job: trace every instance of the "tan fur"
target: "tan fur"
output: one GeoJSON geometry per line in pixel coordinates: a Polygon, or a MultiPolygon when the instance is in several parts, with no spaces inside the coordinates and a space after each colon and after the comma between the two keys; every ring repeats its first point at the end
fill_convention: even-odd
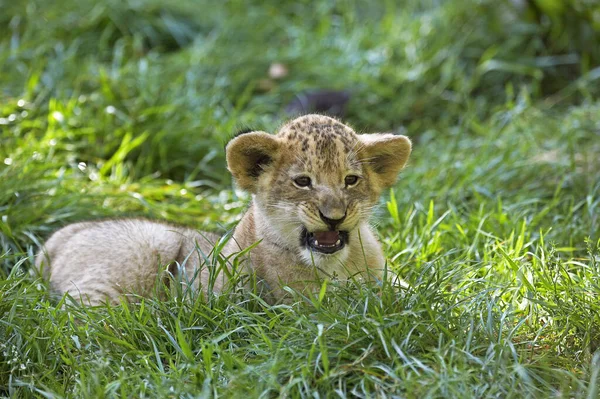
{"type": "MultiPolygon", "coordinates": [[[[303,291],[319,289],[318,280],[325,278],[381,278],[385,263],[381,247],[368,223],[368,218],[381,193],[392,185],[409,157],[411,145],[407,137],[388,134],[358,135],[349,127],[334,119],[319,115],[307,115],[285,124],[275,136],[260,132],[243,133],[229,142],[226,149],[228,167],[240,187],[252,193],[252,203],[221,253],[227,257],[257,243],[242,262],[247,272],[254,274],[267,289],[264,297],[271,302],[285,299],[284,285],[303,291]],[[313,232],[330,230],[319,214],[331,219],[345,218],[336,230],[348,231],[348,245],[333,254],[325,254],[311,250],[301,242],[301,231],[313,232]],[[309,176],[312,182],[311,187],[299,187],[293,182],[298,175],[309,176]],[[348,174],[361,176],[356,186],[346,186],[344,179],[348,174]]],[[[208,255],[219,238],[215,235],[153,221],[136,219],[76,223],[66,226],[52,235],[38,255],[35,264],[50,281],[51,287],[61,293],[67,292],[85,303],[96,304],[106,300],[116,302],[121,295],[132,291],[145,296],[151,295],[162,272],[177,273],[177,265],[183,265],[189,281],[200,270],[193,284],[196,289],[207,286],[210,266],[198,252],[208,255]]],[[[218,292],[228,282],[224,274],[220,273],[213,288],[218,292]]]]}

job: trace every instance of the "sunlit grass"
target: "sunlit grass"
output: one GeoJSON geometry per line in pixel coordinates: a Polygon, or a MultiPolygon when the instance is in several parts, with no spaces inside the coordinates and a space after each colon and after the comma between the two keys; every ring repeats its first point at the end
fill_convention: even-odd
{"type": "Polygon", "coordinates": [[[538,18],[514,8],[516,2],[478,1],[354,3],[229,1],[224,5],[190,2],[77,1],[10,3],[0,14],[0,327],[0,397],[164,397],[168,396],[329,397],[596,397],[598,393],[600,322],[600,151],[597,52],[597,34],[588,18],[565,24],[592,11],[583,6],[538,18]],[[223,144],[237,129],[249,127],[273,132],[286,117],[285,107],[300,91],[321,88],[350,90],[351,94],[345,117],[360,132],[393,131],[410,135],[416,145],[410,162],[393,192],[385,196],[375,219],[391,268],[408,282],[408,288],[331,283],[327,295],[310,298],[299,296],[293,305],[269,306],[250,291],[202,300],[175,292],[166,300],[149,299],[113,307],[84,308],[53,300],[44,283],[29,273],[36,247],[53,231],[69,222],[109,217],[142,216],[223,232],[233,227],[245,209],[248,197],[234,190],[224,164],[223,144]],[[285,63],[290,75],[278,81],[267,76],[272,62],[285,63]]]}

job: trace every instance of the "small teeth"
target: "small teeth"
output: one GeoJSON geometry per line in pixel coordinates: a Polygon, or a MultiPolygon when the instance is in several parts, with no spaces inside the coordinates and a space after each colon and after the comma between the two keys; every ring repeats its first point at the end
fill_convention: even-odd
{"type": "Polygon", "coordinates": [[[335,244],[319,244],[318,240],[315,240],[314,243],[315,246],[319,246],[329,248],[331,248],[342,245],[341,244],[341,240],[337,240],[335,244]]]}

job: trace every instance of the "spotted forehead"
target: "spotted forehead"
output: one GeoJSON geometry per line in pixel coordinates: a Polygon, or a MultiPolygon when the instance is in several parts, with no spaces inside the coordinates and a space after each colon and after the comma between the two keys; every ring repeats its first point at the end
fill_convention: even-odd
{"type": "Polygon", "coordinates": [[[357,136],[351,128],[334,119],[323,116],[308,116],[294,120],[282,127],[278,134],[289,150],[293,152],[305,165],[318,170],[330,171],[343,168],[348,163],[354,163],[354,152],[359,141],[357,136]]]}

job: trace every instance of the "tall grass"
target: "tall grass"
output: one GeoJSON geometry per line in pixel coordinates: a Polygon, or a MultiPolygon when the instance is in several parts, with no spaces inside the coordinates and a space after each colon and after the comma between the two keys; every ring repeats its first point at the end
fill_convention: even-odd
{"type": "Polygon", "coordinates": [[[597,100],[600,56],[597,47],[596,5],[589,2],[430,1],[382,2],[200,2],[193,1],[0,1],[0,311],[0,397],[188,397],[192,396],[261,397],[597,397],[599,369],[600,183],[600,104],[597,100]],[[69,222],[116,216],[145,216],[223,232],[233,227],[249,198],[234,190],[224,164],[223,144],[237,129],[249,127],[272,131],[286,118],[285,107],[300,92],[322,88],[347,90],[352,94],[344,118],[360,132],[391,131],[411,135],[416,148],[399,183],[383,200],[375,219],[390,267],[409,283],[409,288],[332,283],[325,296],[297,297],[295,304],[269,306],[251,292],[183,301],[180,295],[111,307],[85,308],[52,299],[45,283],[29,273],[36,248],[51,232],[69,222]],[[269,64],[285,63],[290,73],[280,80],[268,76],[269,64]]]}

